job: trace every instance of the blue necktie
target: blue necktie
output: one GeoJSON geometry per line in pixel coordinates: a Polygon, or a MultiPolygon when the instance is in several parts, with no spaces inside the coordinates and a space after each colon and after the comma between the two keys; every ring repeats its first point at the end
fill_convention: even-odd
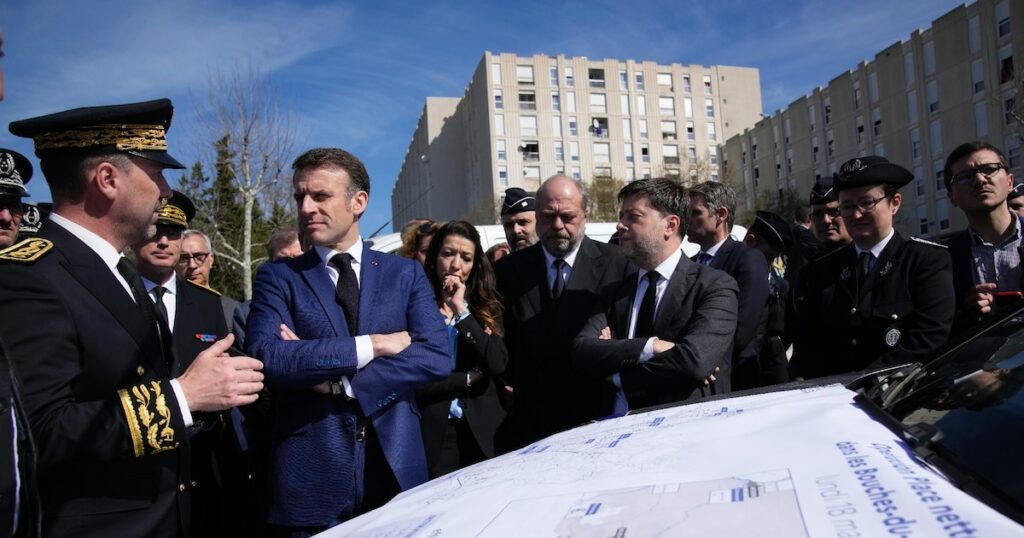
{"type": "Polygon", "coordinates": [[[713,256],[705,252],[702,252],[698,254],[696,261],[697,263],[702,265],[709,266],[713,256]]]}

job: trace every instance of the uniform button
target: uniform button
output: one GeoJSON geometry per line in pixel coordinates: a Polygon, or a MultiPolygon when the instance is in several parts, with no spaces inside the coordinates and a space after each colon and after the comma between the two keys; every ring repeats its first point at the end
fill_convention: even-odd
{"type": "Polygon", "coordinates": [[[195,488],[197,485],[197,481],[193,480],[190,483],[191,487],[195,488]]]}
{"type": "Polygon", "coordinates": [[[179,483],[179,487],[178,488],[181,493],[185,492],[186,488],[186,485],[183,483],[179,483]]]}
{"type": "Polygon", "coordinates": [[[898,315],[896,314],[892,314],[891,317],[892,320],[896,320],[898,319],[898,315]]]}
{"type": "Polygon", "coordinates": [[[145,372],[145,370],[141,365],[139,366],[138,366],[136,371],[139,376],[143,376],[145,372]]]}
{"type": "Polygon", "coordinates": [[[353,426],[355,423],[355,419],[350,417],[345,419],[345,424],[348,426],[353,426]]]}
{"type": "Polygon", "coordinates": [[[851,345],[855,346],[857,345],[857,341],[856,339],[852,339],[851,341],[851,345]]]}
{"type": "Polygon", "coordinates": [[[854,307],[850,309],[850,314],[853,315],[857,313],[857,309],[858,308],[854,307]]]}

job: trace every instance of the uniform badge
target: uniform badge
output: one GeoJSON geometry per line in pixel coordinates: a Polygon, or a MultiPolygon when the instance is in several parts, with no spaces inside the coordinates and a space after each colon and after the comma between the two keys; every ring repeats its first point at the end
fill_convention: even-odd
{"type": "Polygon", "coordinates": [[[845,267],[841,273],[839,277],[843,280],[848,280],[851,276],[851,272],[850,267],[845,267]]]}
{"type": "Polygon", "coordinates": [[[195,336],[196,339],[202,342],[206,342],[211,343],[216,341],[217,339],[216,335],[212,334],[204,334],[196,333],[195,336]]]}
{"type": "Polygon", "coordinates": [[[39,238],[29,238],[0,251],[0,260],[28,263],[36,261],[53,248],[53,243],[45,239],[39,238]]]}
{"type": "Polygon", "coordinates": [[[891,261],[887,261],[880,271],[880,276],[884,276],[889,273],[892,269],[892,263],[891,261]]]}
{"type": "Polygon", "coordinates": [[[890,347],[895,347],[900,339],[901,333],[897,328],[891,328],[886,332],[885,336],[885,340],[886,344],[890,347]]]}

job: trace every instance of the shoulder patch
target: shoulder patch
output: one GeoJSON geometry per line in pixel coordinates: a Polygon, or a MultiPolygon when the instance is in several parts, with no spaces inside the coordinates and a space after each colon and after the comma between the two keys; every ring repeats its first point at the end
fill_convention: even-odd
{"type": "Polygon", "coordinates": [[[928,245],[945,249],[948,249],[948,246],[913,236],[910,236],[909,239],[915,242],[928,245]]]}
{"type": "Polygon", "coordinates": [[[222,294],[216,290],[207,286],[188,280],[186,280],[187,283],[213,294],[217,296],[221,296],[222,294]]]}
{"type": "Polygon", "coordinates": [[[0,260],[10,261],[22,263],[32,263],[39,259],[52,249],[53,243],[48,240],[40,238],[28,238],[0,251],[0,260]]]}

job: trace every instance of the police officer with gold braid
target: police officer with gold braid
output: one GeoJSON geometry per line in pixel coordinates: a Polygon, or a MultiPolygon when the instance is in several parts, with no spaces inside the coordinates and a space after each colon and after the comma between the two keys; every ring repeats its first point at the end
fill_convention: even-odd
{"type": "Polygon", "coordinates": [[[790,367],[793,377],[810,378],[863,370],[867,368],[903,364],[925,359],[946,342],[950,331],[954,308],[951,260],[944,246],[915,238],[905,238],[893,229],[893,220],[903,201],[899,189],[914,178],[905,168],[876,156],[866,156],[845,162],[835,178],[840,213],[854,242],[814,260],[806,267],[795,300],[800,323],[790,367]]]}
{"type": "Polygon", "coordinates": [[[188,536],[190,513],[189,428],[193,413],[220,410],[253,402],[262,386],[261,363],[251,358],[226,356],[234,337],[228,335],[197,355],[181,375],[174,375],[170,328],[157,314],[132,263],[122,256],[121,251],[154,235],[157,212],[171,193],[161,170],[184,167],[167,153],[166,134],[173,110],[169,100],[76,109],[12,123],[9,128],[14,135],[33,138],[41,169],[51,191],[54,208],[39,234],[0,252],[0,333],[22,378],[23,400],[37,448],[44,536],[188,536]]]}

